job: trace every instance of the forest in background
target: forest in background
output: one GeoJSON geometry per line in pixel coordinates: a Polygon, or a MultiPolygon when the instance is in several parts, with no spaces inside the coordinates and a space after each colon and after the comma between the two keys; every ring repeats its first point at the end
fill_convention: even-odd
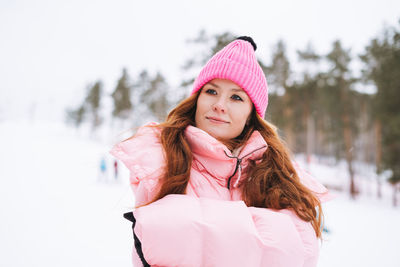
{"type": "MultiPolygon", "coordinates": [[[[346,161],[349,178],[349,193],[355,200],[360,192],[355,181],[355,162],[362,162],[375,166],[378,187],[376,194],[381,197],[380,184],[387,178],[393,187],[393,205],[397,205],[397,196],[400,189],[400,29],[400,21],[396,27],[387,27],[377,36],[372,38],[361,54],[353,55],[350,47],[344,47],[340,40],[333,41],[329,52],[325,54],[318,54],[312,44],[298,50],[296,64],[290,61],[284,40],[278,40],[275,45],[269,62],[259,59],[267,79],[269,88],[269,103],[265,118],[277,126],[283,139],[295,154],[304,154],[309,161],[313,155],[346,161]],[[354,62],[360,63],[360,70],[353,69],[354,62]]],[[[111,121],[110,127],[123,124],[128,127],[137,127],[150,120],[163,121],[170,110],[180,101],[186,97],[197,73],[211,56],[238,36],[230,32],[210,35],[202,31],[195,38],[188,40],[188,45],[197,46],[201,52],[188,59],[182,67],[186,74],[179,88],[172,88],[161,72],[152,75],[148,70],[143,70],[136,75],[129,74],[128,70],[124,69],[111,94],[106,94],[101,79],[85,87],[85,97],[76,107],[66,109],[66,121],[78,128],[85,124],[90,126],[93,133],[106,122],[111,121]],[[111,101],[112,107],[109,113],[105,113],[104,105],[105,101],[111,101]]],[[[262,51],[257,51],[256,55],[263,55],[262,51]]]]}

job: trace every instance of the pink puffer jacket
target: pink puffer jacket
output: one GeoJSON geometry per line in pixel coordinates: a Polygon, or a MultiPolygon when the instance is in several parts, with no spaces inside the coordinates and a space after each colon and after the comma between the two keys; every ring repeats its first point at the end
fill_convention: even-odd
{"type": "MultiPolygon", "coordinates": [[[[190,125],[184,132],[193,154],[191,173],[186,195],[169,195],[149,205],[134,210],[136,222],[134,231],[141,242],[144,257],[151,266],[231,266],[308,267],[317,265],[319,246],[312,225],[300,219],[290,210],[274,210],[263,208],[247,207],[241,199],[241,186],[247,175],[249,160],[258,160],[268,147],[260,133],[255,131],[236,157],[224,145],[203,131],[190,125]]],[[[137,207],[151,200],[159,188],[158,181],[165,165],[165,157],[159,137],[160,129],[152,127],[141,127],[134,138],[115,145],[110,153],[122,161],[130,171],[130,181],[135,195],[137,207]]],[[[294,164],[303,184],[310,188],[323,202],[331,198],[326,188],[294,164]]],[[[139,259],[134,251],[134,266],[142,266],[139,259]]]]}

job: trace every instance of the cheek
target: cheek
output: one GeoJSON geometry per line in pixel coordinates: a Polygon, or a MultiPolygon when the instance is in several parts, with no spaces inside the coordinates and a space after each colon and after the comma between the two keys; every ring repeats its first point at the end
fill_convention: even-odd
{"type": "Polygon", "coordinates": [[[195,122],[197,126],[198,124],[202,114],[204,114],[205,110],[205,103],[201,96],[198,99],[196,106],[195,118],[195,122]]]}
{"type": "Polygon", "coordinates": [[[248,119],[250,115],[252,110],[251,107],[246,106],[244,107],[243,107],[235,109],[234,110],[233,116],[235,117],[235,123],[239,126],[243,126],[246,124],[247,120],[248,119]]]}
{"type": "Polygon", "coordinates": [[[237,112],[237,113],[233,115],[235,115],[235,119],[231,121],[233,121],[233,125],[234,129],[238,131],[242,131],[245,126],[245,125],[247,118],[248,117],[243,115],[245,114],[237,112]]]}
{"type": "Polygon", "coordinates": [[[200,113],[204,111],[204,107],[206,106],[206,101],[207,103],[206,99],[205,99],[203,94],[201,94],[198,99],[196,105],[197,106],[196,109],[196,113],[200,113]]]}

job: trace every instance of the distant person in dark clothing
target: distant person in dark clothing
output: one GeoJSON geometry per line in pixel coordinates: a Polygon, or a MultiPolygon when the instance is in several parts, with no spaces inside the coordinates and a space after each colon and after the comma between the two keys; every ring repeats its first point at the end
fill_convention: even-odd
{"type": "Polygon", "coordinates": [[[115,179],[117,182],[118,178],[118,163],[116,159],[114,162],[114,167],[115,179]]]}

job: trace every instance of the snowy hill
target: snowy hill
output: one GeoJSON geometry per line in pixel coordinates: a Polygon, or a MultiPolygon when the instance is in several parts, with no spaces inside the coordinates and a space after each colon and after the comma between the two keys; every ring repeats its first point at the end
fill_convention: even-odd
{"type": "MultiPolygon", "coordinates": [[[[122,218],[122,214],[133,206],[133,197],[129,187],[127,170],[121,167],[119,182],[114,180],[111,166],[112,160],[107,153],[112,144],[102,144],[77,135],[76,131],[59,124],[16,122],[2,121],[0,125],[1,138],[0,143],[0,210],[2,215],[0,222],[0,266],[10,267],[25,266],[72,266],[76,267],[85,266],[131,266],[131,256],[132,236],[129,222],[122,218]],[[99,161],[104,155],[108,164],[108,181],[99,180],[99,161]]],[[[320,267],[342,266],[375,266],[398,267],[400,263],[397,252],[400,241],[400,208],[393,208],[390,204],[390,195],[385,195],[383,200],[377,200],[373,195],[372,180],[373,172],[357,177],[363,186],[363,190],[370,193],[363,195],[356,201],[350,201],[345,194],[338,192],[336,199],[324,205],[326,225],[330,232],[325,234],[321,248],[320,267]]],[[[308,168],[314,176],[323,178],[323,182],[346,186],[347,181],[344,166],[329,166],[315,162],[308,168]]]]}

